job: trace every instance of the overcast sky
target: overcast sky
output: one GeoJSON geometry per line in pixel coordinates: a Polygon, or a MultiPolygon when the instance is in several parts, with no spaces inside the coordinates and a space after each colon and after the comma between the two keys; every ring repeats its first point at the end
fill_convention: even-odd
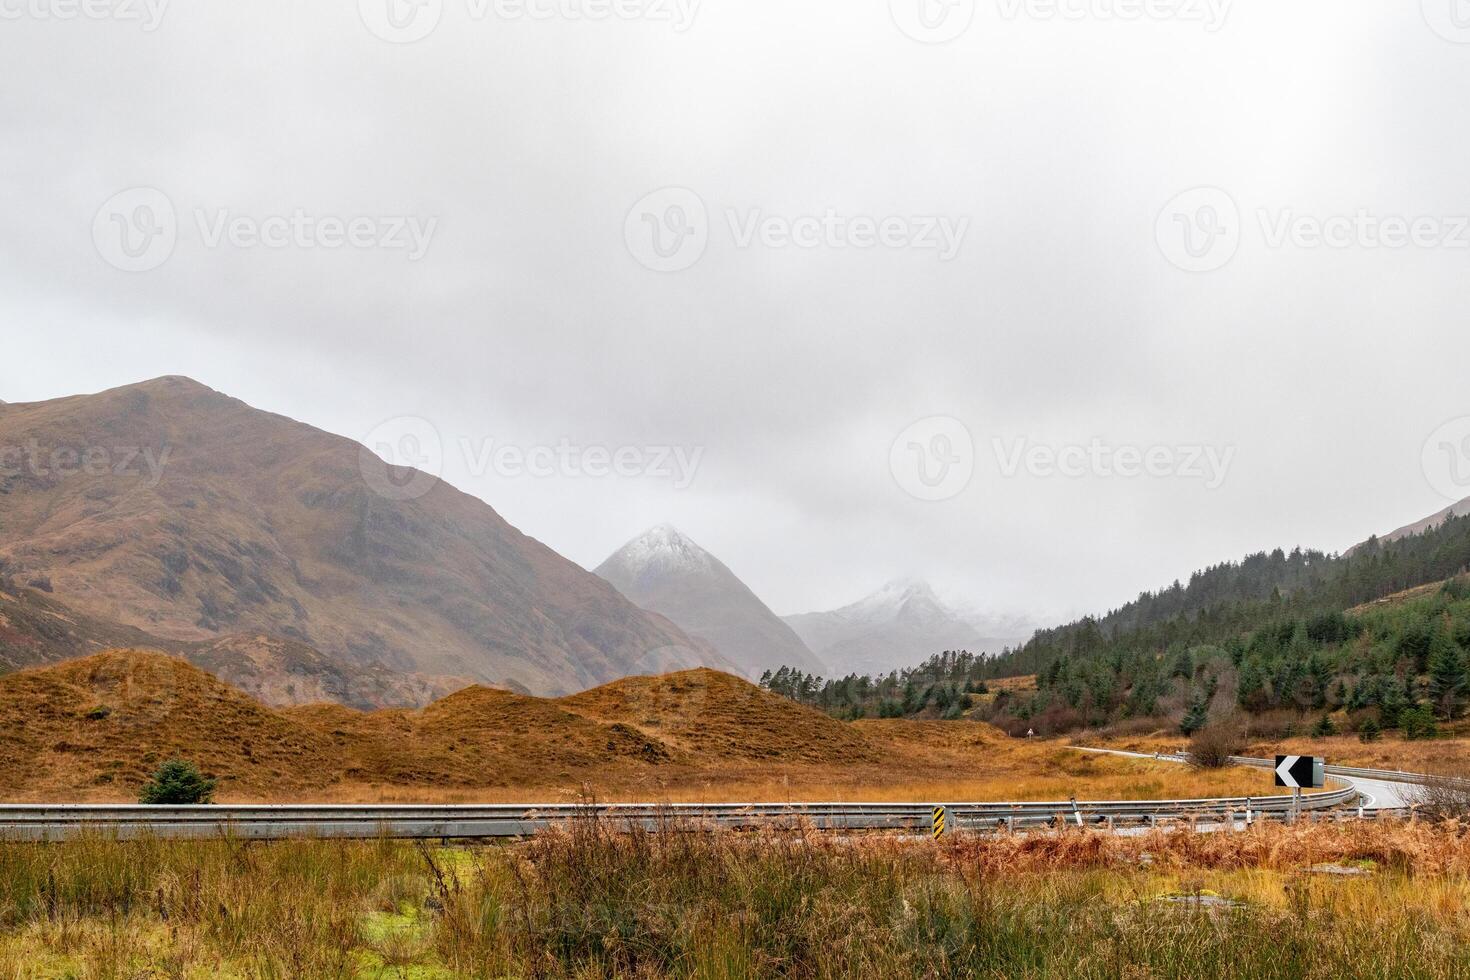
{"type": "Polygon", "coordinates": [[[1282,544],[1340,549],[1470,496],[1469,412],[1470,206],[1470,11],[1430,0],[1061,0],[1064,17],[1042,0],[495,0],[258,0],[234,4],[117,0],[0,0],[1,399],[33,401],[175,373],[352,438],[423,435],[446,479],[484,498],[515,525],[589,568],[648,525],[670,521],[718,554],[781,614],[845,604],[896,576],[917,575],[975,606],[1049,617],[1108,608],[1199,566],[1282,544]],[[592,445],[621,451],[621,476],[603,470],[592,445]]]}

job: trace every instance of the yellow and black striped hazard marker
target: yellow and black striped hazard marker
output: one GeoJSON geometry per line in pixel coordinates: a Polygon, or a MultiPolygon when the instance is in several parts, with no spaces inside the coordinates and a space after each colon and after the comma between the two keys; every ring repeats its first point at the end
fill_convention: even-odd
{"type": "Polygon", "coordinates": [[[932,812],[932,838],[936,840],[943,836],[946,830],[946,821],[947,815],[946,808],[942,806],[935,806],[932,812]]]}

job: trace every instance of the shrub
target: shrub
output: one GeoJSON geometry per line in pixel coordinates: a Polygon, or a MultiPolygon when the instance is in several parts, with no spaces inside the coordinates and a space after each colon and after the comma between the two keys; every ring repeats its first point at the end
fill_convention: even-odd
{"type": "Polygon", "coordinates": [[[1463,822],[1470,817],[1470,778],[1466,778],[1466,770],[1462,766],[1458,771],[1441,773],[1431,776],[1428,782],[1413,791],[1411,800],[1429,819],[1463,822]]]}
{"type": "Polygon", "coordinates": [[[1381,730],[1376,720],[1368,717],[1359,728],[1359,739],[1364,743],[1370,743],[1378,741],[1381,737],[1381,730]]]}
{"type": "Polygon", "coordinates": [[[180,805],[211,803],[217,782],[203,775],[194,763],[183,760],[171,760],[162,764],[154,774],[150,783],[144,787],[140,796],[140,803],[152,805],[180,805]]]}
{"type": "Polygon", "coordinates": [[[1246,742],[1246,727],[1240,716],[1232,716],[1199,729],[1190,739],[1187,751],[1190,764],[1198,768],[1217,769],[1230,766],[1230,757],[1243,753],[1246,742]]]}
{"type": "Polygon", "coordinates": [[[1338,729],[1330,715],[1325,715],[1312,727],[1311,736],[1314,738],[1324,738],[1333,736],[1338,734],[1338,729]]]}
{"type": "Polygon", "coordinates": [[[1400,724],[1407,740],[1431,739],[1437,736],[1438,732],[1433,713],[1430,708],[1422,706],[1403,711],[1400,716],[1400,724]]]}

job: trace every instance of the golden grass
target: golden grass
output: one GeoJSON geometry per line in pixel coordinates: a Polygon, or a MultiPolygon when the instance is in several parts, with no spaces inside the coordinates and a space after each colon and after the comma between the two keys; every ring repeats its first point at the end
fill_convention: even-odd
{"type": "MultiPolygon", "coordinates": [[[[1054,742],[1010,745],[1001,750],[936,753],[937,758],[885,765],[860,764],[846,767],[729,764],[694,770],[667,770],[651,778],[587,780],[551,786],[441,789],[379,784],[344,784],[302,795],[299,799],[323,802],[386,802],[475,803],[574,802],[591,797],[604,802],[888,802],[1064,801],[1075,795],[1079,800],[1160,799],[1279,795],[1268,772],[1249,769],[1198,771],[1177,764],[1085,754],[1054,742]]],[[[220,802],[270,802],[274,797],[225,794],[220,802]]]]}
{"type": "Polygon", "coordinates": [[[1081,830],[926,841],[791,834],[623,833],[597,823],[547,833],[529,843],[444,849],[401,842],[76,841],[58,845],[0,844],[0,977],[450,978],[487,977],[893,978],[902,977],[1086,978],[1418,977],[1447,980],[1470,975],[1470,838],[1461,827],[1392,823],[1286,827],[1264,824],[1240,833],[1155,832],[1132,839],[1081,830]],[[1363,870],[1358,878],[1311,873],[1326,861],[1363,870]],[[1190,906],[1201,895],[1230,904],[1222,910],[1190,906]]]}
{"type": "MultiPolygon", "coordinates": [[[[1251,740],[1244,754],[1267,759],[1278,754],[1314,755],[1323,757],[1329,765],[1429,773],[1461,773],[1470,763],[1470,735],[1462,731],[1452,737],[1410,741],[1395,733],[1386,733],[1378,742],[1364,743],[1353,735],[1341,735],[1328,738],[1295,737],[1283,740],[1251,740]]],[[[1137,752],[1177,751],[1180,741],[1179,737],[1160,733],[1146,735],[1102,738],[1085,736],[1076,740],[1078,744],[1137,752]]]]}
{"type": "Polygon", "coordinates": [[[182,660],[125,650],[0,677],[0,729],[8,741],[0,759],[0,792],[11,801],[132,801],[154,767],[170,758],[187,758],[220,779],[219,802],[555,802],[585,798],[641,802],[856,801],[966,802],[996,800],[1143,799],[1270,794],[1270,778],[1253,771],[1194,772],[1176,765],[1088,756],[1053,742],[1014,739],[981,723],[896,720],[844,723],[715,671],[693,671],[656,678],[634,678],[568,698],[541,699],[485,688],[469,688],[418,711],[390,710],[363,713],[330,704],[273,710],[182,660]]]}

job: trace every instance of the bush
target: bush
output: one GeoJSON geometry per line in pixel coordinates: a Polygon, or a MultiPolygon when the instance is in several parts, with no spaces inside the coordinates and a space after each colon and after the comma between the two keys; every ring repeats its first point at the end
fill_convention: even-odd
{"type": "Polygon", "coordinates": [[[1407,740],[1431,739],[1438,735],[1438,731],[1432,711],[1428,708],[1423,706],[1401,712],[1400,724],[1407,740]]]}
{"type": "Polygon", "coordinates": [[[1463,822],[1470,817],[1470,778],[1466,778],[1466,768],[1462,767],[1457,771],[1439,773],[1431,776],[1426,784],[1415,789],[1410,800],[1430,819],[1463,822]]]}
{"type": "Polygon", "coordinates": [[[1378,741],[1381,737],[1381,730],[1376,720],[1369,718],[1360,725],[1358,734],[1360,739],[1363,743],[1370,743],[1378,741]]]}
{"type": "Polygon", "coordinates": [[[1230,757],[1243,753],[1246,743],[1246,726],[1238,715],[1203,727],[1192,736],[1188,744],[1187,752],[1190,764],[1198,768],[1217,769],[1230,766],[1230,757]]]}
{"type": "Polygon", "coordinates": [[[172,760],[162,764],[154,774],[150,783],[145,786],[140,796],[140,803],[151,805],[177,805],[206,804],[211,803],[217,782],[203,775],[194,763],[182,760],[172,760]]]}

